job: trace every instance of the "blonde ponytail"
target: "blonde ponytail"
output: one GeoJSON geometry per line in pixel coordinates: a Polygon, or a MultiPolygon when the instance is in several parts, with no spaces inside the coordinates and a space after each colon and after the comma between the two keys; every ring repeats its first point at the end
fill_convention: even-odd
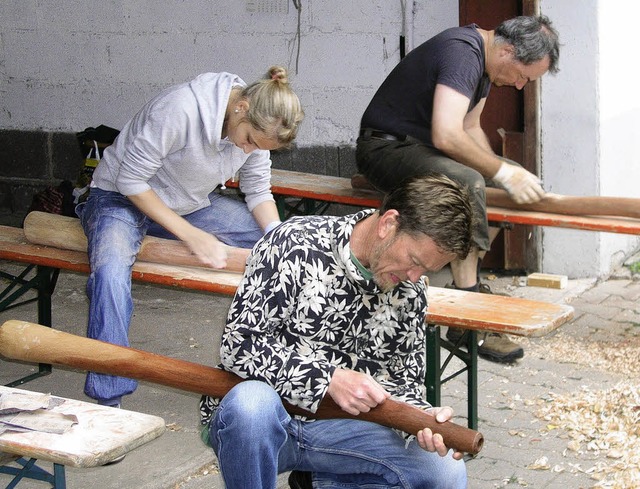
{"type": "Polygon", "coordinates": [[[287,71],[283,66],[271,66],[264,79],[255,82],[244,89],[240,96],[249,102],[249,108],[245,117],[254,128],[273,137],[281,144],[285,146],[290,144],[296,137],[299,125],[305,116],[298,98],[289,85],[287,71]]]}

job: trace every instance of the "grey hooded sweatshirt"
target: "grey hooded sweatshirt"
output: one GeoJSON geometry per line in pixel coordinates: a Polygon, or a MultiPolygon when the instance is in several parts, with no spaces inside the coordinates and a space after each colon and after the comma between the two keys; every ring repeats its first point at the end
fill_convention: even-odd
{"type": "Polygon", "coordinates": [[[238,173],[241,188],[250,212],[263,201],[274,201],[270,190],[271,164],[269,151],[256,150],[248,154],[227,140],[220,140],[228,100],[233,86],[246,86],[242,79],[230,73],[204,73],[189,82],[170,87],[148,102],[124,127],[114,143],[108,147],[94,172],[92,186],[129,196],[153,189],[167,206],[180,215],[185,215],[210,205],[208,194],[238,173]]]}

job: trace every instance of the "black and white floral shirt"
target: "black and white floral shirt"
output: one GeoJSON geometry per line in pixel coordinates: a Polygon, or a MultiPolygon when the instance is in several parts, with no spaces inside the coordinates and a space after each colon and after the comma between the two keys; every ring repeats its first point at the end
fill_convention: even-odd
{"type": "MultiPolygon", "coordinates": [[[[264,381],[273,387],[287,402],[314,412],[325,395],[335,369],[339,367],[369,373],[396,398],[428,409],[423,382],[425,375],[425,340],[426,286],[422,280],[417,283],[403,282],[389,292],[382,292],[373,281],[364,277],[351,259],[350,238],[355,224],[375,212],[368,210],[344,217],[304,216],[289,219],[257,243],[250,257],[244,276],[231,305],[221,344],[222,369],[231,371],[244,378],[264,381]]],[[[200,405],[203,423],[207,423],[218,400],[204,397],[200,405]]]]}

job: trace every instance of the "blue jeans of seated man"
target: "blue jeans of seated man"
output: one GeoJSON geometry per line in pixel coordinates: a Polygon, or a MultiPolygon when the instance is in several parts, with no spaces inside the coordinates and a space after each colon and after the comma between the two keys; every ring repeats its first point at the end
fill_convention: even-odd
{"type": "Polygon", "coordinates": [[[285,410],[276,392],[266,384],[258,381],[245,381],[232,389],[221,402],[209,427],[209,440],[218,458],[226,489],[243,489],[250,488],[275,489],[278,473],[296,470],[313,472],[313,488],[419,489],[463,489],[468,486],[465,462],[454,460],[450,453],[445,457],[423,450],[414,439],[407,445],[406,440],[390,429],[374,423],[356,420],[321,420],[310,422],[293,419],[285,410]]]}
{"type": "MultiPolygon", "coordinates": [[[[89,299],[89,307],[87,337],[119,345],[128,346],[128,333],[133,310],[131,291],[131,269],[145,234],[168,238],[175,238],[137,209],[129,199],[118,193],[92,188],[88,200],[77,206],[76,210],[88,240],[88,252],[91,270],[87,284],[86,292],[89,299]]],[[[262,236],[262,231],[245,204],[232,198],[213,193],[209,197],[211,206],[182,217],[194,225],[213,234],[227,245],[249,248],[262,236]]],[[[85,384],[85,393],[102,404],[115,405],[119,403],[122,396],[133,392],[137,386],[136,380],[89,372],[85,384]]]]}

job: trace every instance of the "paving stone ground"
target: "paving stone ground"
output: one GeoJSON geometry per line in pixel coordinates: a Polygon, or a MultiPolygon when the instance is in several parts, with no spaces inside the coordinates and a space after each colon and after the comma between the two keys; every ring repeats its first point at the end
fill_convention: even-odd
{"type": "MultiPolygon", "coordinates": [[[[574,320],[542,339],[517,339],[525,347],[525,357],[513,365],[501,365],[481,360],[479,372],[479,428],[485,436],[485,447],[477,457],[467,462],[470,489],[517,487],[571,489],[603,487],[640,487],[640,479],[636,485],[607,485],[594,479],[593,467],[617,461],[606,457],[606,450],[589,450],[585,443],[573,450],[571,433],[540,418],[537,414],[561,395],[573,398],[592,391],[602,395],[622,382],[639,385],[640,374],[637,360],[640,356],[640,283],[623,270],[610,280],[570,280],[567,289],[555,290],[516,286],[517,278],[488,276],[486,281],[497,291],[505,291],[511,295],[572,304],[576,311],[574,320]],[[624,351],[628,361],[615,357],[615,351],[624,351]]],[[[125,400],[124,408],[162,416],[169,427],[164,435],[131,453],[118,465],[89,469],[67,469],[67,484],[70,489],[90,488],[183,489],[224,488],[212,452],[201,443],[198,434],[197,395],[149,384],[142,383],[137,392],[125,400]]],[[[136,284],[134,288],[135,312],[131,330],[132,347],[207,364],[215,364],[215,348],[229,303],[230,298],[188,291],[136,284]]],[[[85,275],[62,272],[53,300],[53,324],[61,330],[83,335],[86,322],[85,275]]],[[[28,384],[23,388],[86,400],[82,393],[84,373],[55,368],[52,374],[28,384]]],[[[459,415],[458,422],[466,424],[466,384],[463,378],[457,378],[443,386],[443,403],[452,405],[459,415]]],[[[0,360],[0,383],[4,384],[32,370],[33,366],[0,360]]],[[[28,305],[0,313],[1,323],[8,319],[36,320],[35,305],[28,305]]],[[[47,487],[41,483],[24,481],[19,487],[25,489],[47,487]]],[[[8,484],[8,476],[0,474],[0,487],[8,484]]],[[[286,476],[281,476],[279,488],[286,489],[286,476]]]]}

